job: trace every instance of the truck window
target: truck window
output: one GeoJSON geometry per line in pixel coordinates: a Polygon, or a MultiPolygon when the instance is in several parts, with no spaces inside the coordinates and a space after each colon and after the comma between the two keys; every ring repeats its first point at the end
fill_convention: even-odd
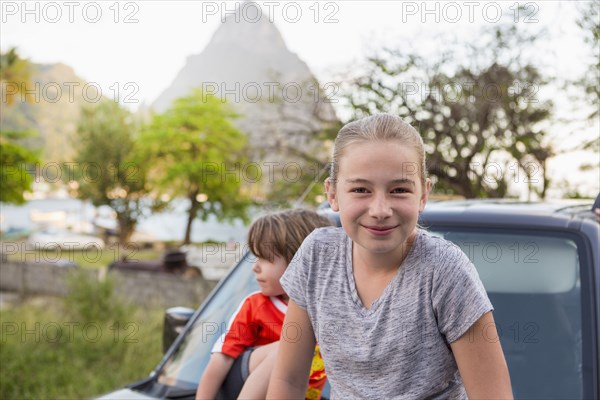
{"type": "Polygon", "coordinates": [[[569,238],[557,235],[513,232],[490,232],[451,230],[443,231],[432,232],[457,244],[469,257],[476,267],[493,305],[497,331],[507,360],[515,398],[530,398],[561,399],[582,397],[582,342],[580,266],[577,244],[569,238]]]}
{"type": "Polygon", "coordinates": [[[160,383],[183,388],[192,388],[196,387],[201,377],[201,373],[207,365],[213,345],[219,339],[226,328],[226,324],[242,300],[251,293],[260,290],[252,272],[252,265],[254,261],[254,257],[251,253],[247,253],[232,273],[222,285],[216,294],[204,309],[185,339],[164,367],[158,379],[160,383]]]}

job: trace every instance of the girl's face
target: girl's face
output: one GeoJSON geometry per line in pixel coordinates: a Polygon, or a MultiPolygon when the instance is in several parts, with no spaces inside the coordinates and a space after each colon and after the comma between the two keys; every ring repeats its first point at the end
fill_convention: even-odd
{"type": "Polygon", "coordinates": [[[261,291],[265,296],[275,296],[286,295],[279,281],[286,269],[288,264],[283,257],[276,255],[272,262],[263,258],[257,257],[252,269],[255,275],[261,291]]]}
{"type": "Polygon", "coordinates": [[[354,242],[356,251],[369,257],[376,256],[390,262],[394,262],[405,257],[405,244],[414,234],[419,212],[424,209],[431,184],[427,179],[426,188],[422,186],[417,152],[398,141],[385,141],[356,142],[345,148],[339,160],[338,179],[335,188],[329,179],[326,183],[328,199],[333,210],[339,211],[342,225],[346,232],[354,242]]]}

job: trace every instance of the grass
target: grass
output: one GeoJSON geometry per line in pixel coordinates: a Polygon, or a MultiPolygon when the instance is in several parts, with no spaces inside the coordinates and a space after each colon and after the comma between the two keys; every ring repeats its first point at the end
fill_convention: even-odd
{"type": "Polygon", "coordinates": [[[8,261],[19,262],[40,262],[44,263],[69,262],[74,263],[83,268],[103,268],[115,261],[120,260],[125,257],[130,260],[157,260],[161,258],[163,251],[150,248],[142,248],[131,245],[121,248],[116,245],[110,245],[102,249],[91,247],[87,249],[58,249],[46,248],[36,249],[26,244],[26,242],[3,242],[2,246],[3,252],[7,257],[8,261]]]}
{"type": "Polygon", "coordinates": [[[70,282],[71,293],[66,299],[45,298],[41,301],[30,301],[22,305],[0,310],[1,331],[0,344],[0,399],[24,399],[89,398],[115,389],[144,377],[154,368],[162,356],[161,340],[163,309],[148,310],[122,304],[112,294],[113,281],[97,282],[85,279],[82,275],[75,275],[70,282]]]}
{"type": "MultiPolygon", "coordinates": [[[[29,245],[25,241],[9,242],[2,242],[2,251],[9,262],[40,262],[44,263],[71,262],[76,264],[81,267],[94,269],[106,267],[115,261],[120,260],[124,257],[131,261],[150,260],[160,260],[164,251],[153,248],[143,248],[132,243],[124,247],[120,247],[115,244],[108,245],[103,249],[99,249],[94,247],[90,247],[86,250],[76,249],[58,249],[46,248],[36,249],[29,245]]],[[[164,242],[159,248],[176,248],[179,246],[169,242],[164,242]]],[[[211,242],[205,242],[203,243],[195,243],[196,246],[201,246],[211,242]]]]}

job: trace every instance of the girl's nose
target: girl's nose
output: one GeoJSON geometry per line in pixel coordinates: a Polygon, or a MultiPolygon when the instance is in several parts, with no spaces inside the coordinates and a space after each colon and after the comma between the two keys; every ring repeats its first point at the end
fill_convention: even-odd
{"type": "Polygon", "coordinates": [[[387,198],[385,194],[375,194],[371,203],[369,211],[371,216],[379,219],[388,217],[392,215],[392,211],[387,198]]]}
{"type": "Polygon", "coordinates": [[[252,271],[256,273],[259,272],[258,260],[254,262],[252,266],[252,271]]]}

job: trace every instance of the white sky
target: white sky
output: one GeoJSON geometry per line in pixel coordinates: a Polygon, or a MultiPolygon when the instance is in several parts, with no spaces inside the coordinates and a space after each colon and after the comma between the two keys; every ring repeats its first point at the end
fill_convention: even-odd
{"type": "MultiPolygon", "coordinates": [[[[63,63],[72,67],[80,78],[99,85],[105,95],[112,96],[117,90],[122,97],[128,95],[139,103],[127,104],[134,110],[143,102],[150,104],[170,84],[188,56],[202,51],[228,10],[233,10],[238,1],[11,1],[2,0],[0,6],[0,47],[3,51],[16,46],[20,55],[38,63],[63,63]]],[[[476,38],[480,28],[494,28],[498,9],[502,17],[528,29],[548,28],[549,38],[540,43],[538,56],[550,73],[564,79],[580,75],[590,51],[574,22],[577,15],[577,2],[559,1],[516,2],[512,1],[342,1],[259,1],[266,16],[269,8],[274,11],[271,15],[289,48],[305,61],[322,83],[332,80],[338,73],[350,70],[368,54],[387,45],[399,48],[406,46],[432,52],[440,52],[442,43],[431,38],[440,36],[468,42],[476,38]],[[526,5],[526,9],[515,16],[515,4],[526,5]]],[[[564,134],[566,127],[555,127],[550,135],[558,146],[569,147],[566,141],[581,140],[564,134]]],[[[581,181],[587,193],[598,192],[598,171],[581,181]]],[[[570,113],[574,109],[571,101],[557,93],[552,95],[562,113],[570,113]]],[[[584,136],[597,135],[600,127],[596,124],[582,129],[584,136]]],[[[565,161],[561,161],[550,169],[563,170],[565,161]]],[[[255,9],[247,8],[246,17],[253,18],[255,9]]]]}

